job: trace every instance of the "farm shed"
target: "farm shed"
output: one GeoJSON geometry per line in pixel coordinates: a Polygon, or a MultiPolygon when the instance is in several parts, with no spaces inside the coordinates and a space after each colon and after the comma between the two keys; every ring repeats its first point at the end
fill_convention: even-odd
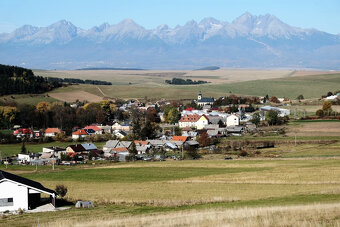
{"type": "Polygon", "coordinates": [[[50,196],[50,201],[54,207],[55,205],[55,200],[57,193],[50,189],[46,188],[38,182],[34,181],[0,170],[0,213],[7,210],[12,211],[18,210],[20,208],[23,210],[28,210],[33,209],[41,205],[41,193],[44,193],[50,196]]]}

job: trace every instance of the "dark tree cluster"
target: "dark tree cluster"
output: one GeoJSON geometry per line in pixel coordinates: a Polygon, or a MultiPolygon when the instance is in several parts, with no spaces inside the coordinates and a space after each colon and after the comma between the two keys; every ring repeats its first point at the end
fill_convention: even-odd
{"type": "Polygon", "coordinates": [[[260,104],[260,99],[257,97],[244,97],[233,95],[229,95],[231,96],[221,97],[218,99],[216,99],[213,105],[215,107],[225,106],[229,105],[244,104],[260,104]]]}
{"type": "Polygon", "coordinates": [[[15,94],[28,94],[26,93],[34,94],[38,94],[46,92],[61,86],[61,84],[57,82],[53,83],[50,82],[45,78],[39,76],[35,76],[32,70],[20,67],[4,65],[0,65],[0,96],[4,95],[15,94]]]}
{"type": "Polygon", "coordinates": [[[12,125],[22,125],[20,126],[40,129],[44,129],[50,127],[56,127],[64,130],[69,135],[75,126],[82,127],[95,123],[102,123],[104,124],[114,118],[124,120],[128,119],[129,117],[128,113],[118,110],[115,104],[109,101],[103,101],[99,103],[90,103],[86,104],[82,107],[72,108],[69,104],[56,102],[52,104],[45,102],[39,102],[36,106],[27,104],[16,104],[16,106],[0,106],[0,128],[9,128],[14,126],[12,125]]]}
{"type": "Polygon", "coordinates": [[[85,84],[102,85],[112,85],[112,83],[111,82],[96,80],[84,80],[73,78],[61,78],[47,77],[47,81],[51,82],[52,83],[56,83],[54,82],[61,83],[78,84],[85,84]]]}
{"type": "Polygon", "coordinates": [[[210,83],[207,81],[201,81],[203,80],[194,81],[190,79],[186,79],[186,80],[179,78],[174,78],[171,80],[165,80],[165,83],[169,84],[180,85],[192,85],[201,84],[210,83]]]}

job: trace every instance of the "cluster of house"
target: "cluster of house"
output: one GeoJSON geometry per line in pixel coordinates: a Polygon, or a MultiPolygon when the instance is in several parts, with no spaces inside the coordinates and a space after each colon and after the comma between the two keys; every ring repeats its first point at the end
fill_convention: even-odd
{"type": "Polygon", "coordinates": [[[189,136],[172,136],[171,138],[167,138],[139,141],[141,140],[129,141],[111,140],[107,141],[102,150],[99,150],[95,144],[91,143],[86,143],[70,145],[65,148],[57,147],[44,147],[41,153],[18,154],[16,162],[12,161],[13,163],[22,164],[38,165],[55,164],[72,164],[68,161],[63,160],[62,155],[68,156],[71,160],[75,156],[73,163],[82,162],[85,160],[105,160],[105,159],[121,161],[126,161],[126,157],[130,155],[132,143],[134,143],[137,151],[137,154],[141,156],[150,154],[152,149],[154,151],[159,151],[160,149],[164,149],[164,151],[177,151],[187,147],[198,147],[199,143],[189,136]]]}

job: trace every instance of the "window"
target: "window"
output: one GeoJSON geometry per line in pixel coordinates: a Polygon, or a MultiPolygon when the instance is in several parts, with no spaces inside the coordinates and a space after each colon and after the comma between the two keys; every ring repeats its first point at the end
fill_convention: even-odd
{"type": "Polygon", "coordinates": [[[11,206],[13,206],[13,198],[0,198],[0,207],[11,206]]]}

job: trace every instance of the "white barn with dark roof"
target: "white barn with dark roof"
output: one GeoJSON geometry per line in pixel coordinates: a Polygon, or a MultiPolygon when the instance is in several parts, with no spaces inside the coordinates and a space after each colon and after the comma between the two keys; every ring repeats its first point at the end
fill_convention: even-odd
{"type": "Polygon", "coordinates": [[[0,170],[0,212],[9,211],[15,211],[19,209],[26,210],[33,209],[41,205],[41,199],[40,194],[43,193],[50,195],[51,202],[54,207],[55,205],[55,200],[57,193],[50,189],[46,188],[38,182],[34,181],[0,170]]]}

